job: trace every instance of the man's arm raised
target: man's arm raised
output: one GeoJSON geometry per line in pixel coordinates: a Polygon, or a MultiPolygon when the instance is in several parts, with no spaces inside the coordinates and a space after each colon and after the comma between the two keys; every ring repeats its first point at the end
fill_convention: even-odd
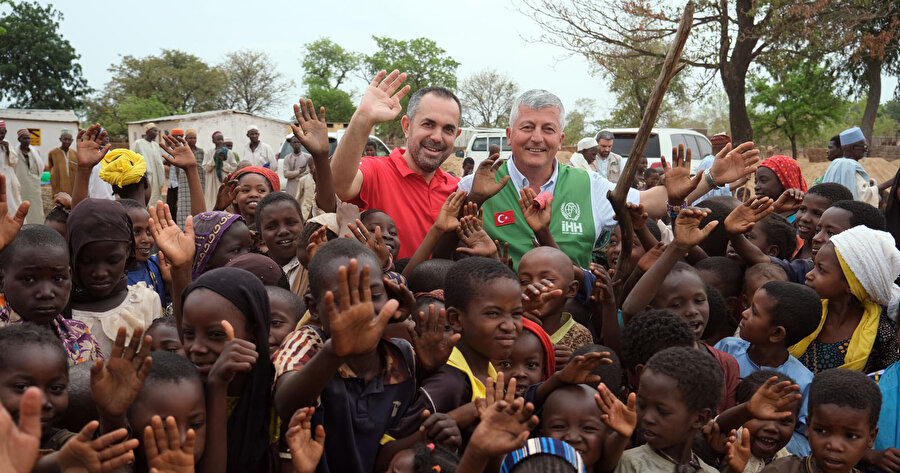
{"type": "Polygon", "coordinates": [[[351,121],[332,158],[331,167],[336,192],[342,201],[351,201],[359,196],[363,181],[363,175],[359,168],[361,156],[364,150],[370,131],[376,124],[392,120],[397,117],[402,110],[400,100],[410,91],[410,85],[400,87],[406,78],[406,74],[395,70],[388,74],[383,70],[377,74],[368,87],[351,121]]]}

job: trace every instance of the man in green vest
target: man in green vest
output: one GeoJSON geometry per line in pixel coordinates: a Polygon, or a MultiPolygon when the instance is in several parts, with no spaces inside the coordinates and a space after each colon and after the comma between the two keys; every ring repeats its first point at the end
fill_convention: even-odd
{"type": "MultiPolygon", "coordinates": [[[[555,155],[561,148],[564,139],[565,111],[561,100],[549,91],[535,88],[523,93],[513,103],[510,114],[510,125],[506,130],[508,142],[512,149],[512,159],[492,167],[498,157],[493,156],[484,162],[474,174],[461,179],[458,188],[469,192],[468,200],[481,204],[484,211],[484,228],[491,237],[508,243],[515,267],[523,254],[533,247],[531,241],[535,236],[518,205],[522,189],[528,187],[537,195],[547,192],[554,197],[549,205],[551,215],[549,231],[556,245],[574,261],[585,268],[589,266],[593,244],[602,231],[613,228],[616,224],[614,212],[606,194],[616,186],[596,173],[559,165],[555,155]]],[[[709,172],[690,177],[690,154],[685,158],[675,157],[672,168],[667,171],[665,187],[659,186],[646,191],[628,190],[627,202],[643,204],[651,218],[661,218],[667,213],[669,201],[674,208],[756,170],[759,151],[752,148],[754,143],[745,143],[733,150],[729,147],[719,154],[709,172]]],[[[549,243],[538,238],[543,245],[549,243]]]]}

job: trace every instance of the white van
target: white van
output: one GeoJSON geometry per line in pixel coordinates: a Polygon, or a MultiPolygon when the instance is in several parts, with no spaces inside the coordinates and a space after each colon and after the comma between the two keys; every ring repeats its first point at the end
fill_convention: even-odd
{"type": "Polygon", "coordinates": [[[471,137],[466,147],[463,157],[471,157],[474,161],[476,167],[485,159],[489,157],[488,151],[490,145],[496,145],[500,146],[500,154],[501,158],[506,159],[510,158],[512,154],[512,150],[507,141],[505,129],[489,129],[479,131],[471,137]]]}
{"type": "MultiPolygon", "coordinates": [[[[688,129],[662,128],[653,128],[644,150],[644,155],[648,161],[648,167],[655,163],[659,163],[661,154],[666,157],[667,161],[671,166],[671,149],[681,144],[692,150],[691,174],[695,174],[700,161],[706,156],[712,154],[712,146],[709,139],[701,133],[688,129]]],[[[612,151],[627,160],[635,138],[638,132],[638,128],[615,128],[600,130],[612,132],[615,138],[612,151]]],[[[621,166],[624,170],[624,161],[621,166]]]]}

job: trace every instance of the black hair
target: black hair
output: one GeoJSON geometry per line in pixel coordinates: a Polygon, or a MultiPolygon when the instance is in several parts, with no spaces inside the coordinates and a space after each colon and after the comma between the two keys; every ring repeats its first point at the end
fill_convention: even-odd
{"type": "Polygon", "coordinates": [[[695,336],[689,324],[682,318],[667,310],[651,309],[639,313],[626,323],[622,332],[621,357],[624,368],[632,371],[640,364],[645,364],[656,353],[666,348],[678,346],[691,347],[695,344],[695,336]]]}
{"type": "Polygon", "coordinates": [[[705,339],[714,335],[719,332],[723,324],[727,324],[730,328],[729,333],[733,333],[737,326],[737,322],[729,314],[727,303],[719,291],[710,285],[704,282],[708,306],[708,318],[707,323],[701,336],[701,339],[705,339]]]}
{"type": "Polygon", "coordinates": [[[413,120],[420,101],[425,95],[432,94],[445,99],[452,99],[457,105],[461,116],[462,108],[461,103],[459,99],[450,89],[439,86],[431,86],[416,90],[410,97],[408,102],[406,114],[410,120],[413,120]]]}
{"type": "Polygon", "coordinates": [[[648,168],[644,170],[643,175],[644,179],[646,179],[653,175],[659,174],[659,170],[655,168],[648,168]]]}
{"type": "Polygon", "coordinates": [[[146,174],[144,174],[139,180],[138,182],[121,187],[115,185],[111,185],[113,193],[121,199],[128,198],[130,199],[133,196],[142,188],[149,185],[146,174]]]}
{"type": "Polygon", "coordinates": [[[788,222],[786,218],[776,213],[771,213],[765,217],[759,222],[766,237],[768,243],[778,248],[777,258],[786,260],[790,259],[796,250],[797,244],[796,229],[788,222]]]}
{"type": "Polygon", "coordinates": [[[60,362],[66,367],[65,372],[68,377],[68,354],[59,337],[47,327],[30,323],[22,323],[24,324],[9,325],[4,327],[0,327],[0,370],[6,370],[7,357],[10,352],[18,351],[25,346],[34,345],[51,348],[58,353],[60,362]]]}
{"type": "Polygon", "coordinates": [[[699,278],[699,271],[695,268],[689,264],[683,261],[678,261],[673,267],[668,274],[671,274],[681,272],[688,272],[697,275],[699,278]]]}
{"type": "Polygon", "coordinates": [[[302,299],[289,290],[276,286],[266,286],[266,290],[270,300],[276,298],[288,303],[291,308],[291,315],[293,315],[295,323],[299,321],[302,316],[306,311],[306,307],[302,299]]]}
{"type": "MultiPolygon", "coordinates": [[[[324,226],[320,223],[311,221],[307,221],[304,226],[303,229],[298,237],[298,244],[304,247],[309,244],[310,239],[314,233],[324,226]]],[[[329,229],[326,232],[326,236],[328,241],[338,238],[338,235],[329,229]]]]}
{"type": "Polygon", "coordinates": [[[362,212],[361,212],[359,217],[360,221],[364,221],[369,215],[380,213],[390,216],[385,212],[383,210],[377,209],[371,208],[373,209],[368,209],[362,212]]]}
{"type": "MultiPolygon", "coordinates": [[[[662,234],[660,229],[657,224],[658,220],[654,219],[648,219],[645,226],[647,229],[654,237],[658,241],[662,241],[662,234]]],[[[638,244],[640,243],[634,242],[638,244]]]]}
{"type": "Polygon", "coordinates": [[[58,422],[53,427],[68,430],[75,432],[79,430],[92,420],[99,420],[100,414],[92,398],[90,380],[94,360],[89,360],[69,367],[68,374],[68,406],[58,422]]]}
{"type": "Polygon", "coordinates": [[[464,165],[470,164],[474,166],[474,159],[470,157],[465,157],[462,163],[462,166],[466,166],[464,165]]]}
{"type": "Polygon", "coordinates": [[[705,217],[701,220],[701,227],[705,227],[710,221],[719,221],[720,223],[717,227],[713,229],[709,235],[699,246],[710,256],[725,256],[729,240],[729,236],[723,223],[733,209],[742,204],[739,200],[729,196],[715,196],[706,199],[701,202],[701,206],[710,210],[710,214],[705,217]]]}
{"type": "Polygon", "coordinates": [[[394,260],[394,266],[393,270],[398,273],[402,274],[405,268],[408,264],[411,258],[399,258],[401,259],[394,260]]]}
{"type": "Polygon", "coordinates": [[[736,401],[738,404],[748,402],[750,399],[769,378],[776,377],[778,383],[786,381],[796,384],[795,380],[782,372],[771,369],[761,369],[750,374],[746,377],[742,378],[736,389],[736,401]]]}
{"type": "Polygon", "coordinates": [[[745,287],[747,281],[757,276],[761,276],[771,280],[788,281],[788,277],[784,269],[780,265],[770,262],[768,263],[758,263],[748,268],[747,269],[744,276],[745,287]]]}
{"type": "Polygon", "coordinates": [[[853,200],[852,192],[844,186],[838,183],[830,182],[826,182],[810,187],[806,194],[814,194],[823,197],[828,200],[833,204],[836,202],[844,200],[853,200]]]}
{"type": "Polygon", "coordinates": [[[65,238],[56,231],[46,226],[38,224],[28,224],[23,226],[12,241],[4,248],[0,252],[0,273],[2,273],[4,268],[11,267],[14,263],[15,255],[23,249],[37,247],[55,247],[63,250],[68,258],[67,244],[65,238]]]}
{"type": "Polygon", "coordinates": [[[736,261],[723,256],[715,256],[702,259],[693,266],[699,271],[712,271],[722,283],[723,288],[727,290],[727,294],[721,294],[724,298],[732,297],[736,297],[740,295],[740,290],[743,284],[744,273],[739,263],[736,261]]]}
{"type": "Polygon", "coordinates": [[[162,383],[177,383],[183,380],[202,382],[200,375],[194,363],[182,356],[168,351],[156,351],[149,353],[152,360],[152,367],[147,377],[144,382],[144,385],[162,383]]]}
{"type": "Polygon", "coordinates": [[[460,309],[464,311],[468,306],[470,301],[480,295],[495,279],[508,279],[515,282],[518,287],[519,281],[517,275],[506,265],[496,260],[482,257],[471,257],[456,261],[446,274],[444,282],[445,305],[449,308],[451,307],[460,309]]]}
{"type": "Polygon", "coordinates": [[[723,390],[724,376],[721,368],[714,357],[704,351],[697,350],[692,347],[671,347],[658,352],[649,359],[644,372],[649,370],[655,373],[667,376],[675,380],[677,387],[680,392],[682,400],[693,413],[707,408],[714,413],[721,399],[723,390]]]}
{"type": "Polygon", "coordinates": [[[818,406],[825,404],[832,404],[842,407],[868,411],[868,422],[870,428],[875,428],[878,423],[882,399],[882,394],[877,384],[865,374],[861,372],[847,369],[836,368],[818,372],[810,383],[808,398],[808,411],[811,415],[818,406]]]}
{"type": "Polygon", "coordinates": [[[126,211],[133,209],[138,209],[142,210],[147,211],[147,207],[142,204],[136,200],[128,198],[122,198],[115,201],[118,203],[123,207],[124,207],[126,211]]]}
{"type": "Polygon", "coordinates": [[[602,381],[612,393],[618,394],[621,389],[623,374],[621,362],[617,354],[609,347],[597,344],[589,343],[580,347],[573,352],[572,358],[589,353],[596,353],[609,352],[611,356],[607,357],[612,361],[612,364],[602,365],[591,372],[593,374],[599,375],[602,381]]]}
{"type": "Polygon", "coordinates": [[[576,472],[575,467],[564,458],[551,454],[542,453],[528,456],[524,458],[517,463],[510,469],[510,473],[571,473],[576,472]]]}
{"type": "Polygon", "coordinates": [[[458,465],[460,458],[455,452],[438,443],[428,444],[420,443],[414,446],[413,461],[413,473],[433,473],[437,471],[441,473],[454,473],[458,465]]]}
{"type": "Polygon", "coordinates": [[[282,191],[270,192],[263,197],[258,204],[255,211],[255,220],[257,229],[262,221],[263,210],[267,207],[278,202],[289,202],[297,212],[299,218],[302,220],[302,210],[300,205],[296,198],[285,192],[282,191]]]}
{"type": "Polygon", "coordinates": [[[776,301],[772,311],[772,325],[784,327],[786,334],[785,343],[788,347],[797,343],[815,331],[821,321],[822,311],[822,304],[819,295],[811,288],[805,285],[786,281],[771,281],[760,287],[771,297],[776,301]]]}
{"type": "Polygon", "coordinates": [[[445,278],[449,270],[454,265],[453,261],[446,259],[435,258],[423,262],[414,268],[409,277],[409,288],[413,293],[426,292],[430,292],[437,289],[444,289],[445,278]]]}
{"type": "Polygon", "coordinates": [[[852,200],[841,200],[832,204],[832,207],[836,207],[848,211],[851,215],[849,219],[851,227],[862,225],[875,230],[886,231],[886,220],[883,213],[875,207],[869,204],[863,202],[852,200]]]}
{"type": "Polygon", "coordinates": [[[327,274],[337,270],[336,262],[345,258],[358,259],[360,270],[364,264],[369,264],[371,271],[380,271],[380,261],[369,248],[355,239],[343,238],[338,238],[328,242],[317,250],[309,265],[309,289],[312,296],[315,300],[320,301],[323,282],[327,278],[327,274]]]}
{"type": "Polygon", "coordinates": [[[45,222],[49,221],[63,223],[61,224],[66,224],[69,216],[69,211],[60,206],[56,206],[47,214],[45,218],[45,222]]]}
{"type": "Polygon", "coordinates": [[[377,143],[376,141],[372,139],[368,139],[366,142],[366,146],[373,146],[377,148],[377,143]]]}
{"type": "Polygon", "coordinates": [[[174,315],[168,315],[153,320],[151,324],[148,328],[145,333],[148,333],[158,326],[169,326],[173,327],[177,329],[177,321],[174,315]]]}
{"type": "Polygon", "coordinates": [[[829,141],[833,141],[835,142],[837,147],[839,148],[842,146],[841,142],[840,135],[836,135],[832,137],[831,137],[829,141]]]}

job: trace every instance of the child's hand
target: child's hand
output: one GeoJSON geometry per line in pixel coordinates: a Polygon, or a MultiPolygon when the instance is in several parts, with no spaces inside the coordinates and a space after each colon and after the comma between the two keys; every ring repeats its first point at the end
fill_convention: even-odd
{"type": "Polygon", "coordinates": [[[498,240],[494,240],[495,247],[497,248],[497,252],[494,257],[499,261],[509,266],[511,270],[513,266],[513,260],[511,256],[509,256],[509,242],[504,242],[502,243],[498,240]]]}
{"type": "Polygon", "coordinates": [[[665,170],[665,185],[668,196],[668,201],[674,205],[683,202],[699,184],[703,176],[703,171],[699,172],[692,178],[690,176],[691,148],[687,148],[686,152],[683,144],[679,144],[677,148],[672,147],[672,166],[670,167],[664,157],[661,157],[662,165],[665,170]]]}
{"type": "Polygon", "coordinates": [[[216,201],[214,206],[213,211],[221,211],[226,209],[233,204],[239,192],[238,180],[233,180],[221,183],[217,191],[216,201]]]}
{"type": "Polygon", "coordinates": [[[311,261],[313,257],[318,250],[322,246],[327,242],[327,234],[328,228],[324,226],[314,232],[311,236],[308,244],[306,248],[307,256],[308,260],[311,261]]]}
{"type": "Polygon", "coordinates": [[[740,443],[737,442],[735,429],[732,431],[726,445],[727,452],[726,457],[726,462],[731,469],[736,472],[743,472],[751,457],[750,436],[749,431],[745,429],[742,433],[740,443]]]}
{"type": "Polygon", "coordinates": [[[446,233],[456,230],[459,225],[458,217],[460,210],[465,202],[466,195],[466,191],[458,191],[449,195],[444,203],[433,226],[442,233],[446,233]]]}
{"type": "Polygon", "coordinates": [[[594,395],[595,401],[603,413],[602,420],[611,428],[621,436],[627,439],[630,438],[637,424],[636,401],[636,393],[630,393],[627,399],[627,406],[620,401],[607,387],[604,383],[598,385],[599,394],[594,395]]]}
{"type": "Polygon", "coordinates": [[[698,228],[702,220],[711,212],[707,209],[687,208],[680,212],[675,222],[674,227],[675,238],[674,243],[678,249],[684,250],[686,252],[707,238],[714,228],[718,225],[718,221],[711,221],[702,229],[698,228]]]}
{"type": "Polygon", "coordinates": [[[788,381],[777,383],[777,377],[773,376],[766,381],[754,394],[747,403],[747,409],[754,418],[761,420],[779,420],[789,418],[792,414],[789,407],[794,401],[799,401],[802,397],[799,386],[788,381]]]}
{"type": "Polygon", "coordinates": [[[196,249],[194,229],[191,216],[188,216],[185,222],[185,228],[183,232],[176,224],[173,219],[168,205],[158,201],[155,210],[151,208],[151,217],[149,221],[149,228],[157,246],[163,251],[171,264],[177,268],[188,267],[192,265],[196,249]]]}
{"type": "Polygon", "coordinates": [[[449,415],[445,413],[431,413],[427,409],[421,414],[424,420],[419,429],[425,436],[425,438],[429,441],[443,445],[452,450],[456,450],[461,445],[462,441],[461,434],[457,422],[449,415]]]}
{"type": "Polygon", "coordinates": [[[338,229],[337,235],[340,235],[349,229],[349,224],[356,221],[360,218],[360,211],[358,206],[348,202],[339,202],[336,211],[336,217],[338,229]]]}
{"type": "Polygon", "coordinates": [[[456,231],[459,238],[466,246],[457,248],[457,251],[471,256],[493,257],[496,253],[497,249],[490,237],[484,230],[480,215],[477,217],[467,215],[463,217],[456,231]]]}
{"type": "Polygon", "coordinates": [[[102,139],[107,135],[106,131],[101,131],[100,124],[96,124],[90,126],[87,130],[79,129],[76,140],[76,147],[77,165],[84,169],[91,169],[103,159],[111,147],[111,144],[107,144],[104,148],[102,145],[102,139]]]}
{"type": "Polygon", "coordinates": [[[92,399],[102,414],[112,419],[122,419],[138,394],[143,383],[150,371],[153,360],[148,356],[152,340],[149,335],[142,338],[143,331],[141,327],[135,328],[130,342],[126,348],[125,341],[127,332],[125,327],[120,327],[110,354],[106,359],[97,360],[91,369],[91,385],[92,399]]]}
{"type": "MultiPolygon", "coordinates": [[[[591,373],[602,365],[612,364],[609,351],[601,353],[589,353],[577,356],[567,361],[560,370],[555,375],[560,382],[567,384],[586,384],[593,385],[601,382],[600,376],[591,373]]],[[[571,350],[563,345],[556,345],[555,347],[564,347],[569,350],[569,354],[571,354],[571,350]]]]}
{"type": "Polygon", "coordinates": [[[497,194],[506,184],[510,178],[508,175],[504,177],[498,182],[496,179],[498,170],[504,161],[498,153],[490,156],[479,164],[474,173],[471,191],[470,200],[480,204],[497,194]]]}
{"type": "Polygon", "coordinates": [[[419,311],[419,319],[416,323],[414,328],[408,327],[409,334],[414,350],[423,369],[427,372],[434,372],[447,362],[454,346],[461,339],[461,334],[455,333],[450,328],[448,324],[445,309],[440,309],[436,314],[434,305],[430,303],[428,313],[419,311]]]}
{"type": "Polygon", "coordinates": [[[343,235],[345,238],[356,239],[372,250],[379,259],[382,268],[385,268],[391,260],[391,252],[384,242],[382,236],[382,231],[380,226],[376,226],[374,236],[370,233],[359,219],[355,219],[355,223],[347,223],[351,233],[343,235]]]}
{"type": "Polygon", "coordinates": [[[133,461],[134,457],[132,450],[139,446],[139,441],[135,439],[126,439],[128,433],[126,429],[119,429],[92,440],[93,435],[99,426],[99,422],[91,421],[74,437],[69,440],[60,450],[57,456],[57,462],[61,473],[98,473],[110,471],[124,466],[133,461]]]}
{"type": "Polygon", "coordinates": [[[234,329],[228,321],[224,320],[220,322],[225,332],[226,341],[223,348],[207,376],[207,384],[211,386],[224,387],[230,383],[238,372],[246,373],[251,371],[258,358],[258,354],[254,343],[234,337],[234,329]]]}
{"type": "Polygon", "coordinates": [[[65,192],[60,192],[53,196],[53,205],[61,207],[67,210],[72,210],[72,198],[70,194],[65,192]]]}
{"type": "MultiPolygon", "coordinates": [[[[556,368],[557,372],[562,371],[568,364],[570,360],[571,356],[573,352],[570,347],[565,345],[557,344],[554,347],[554,352],[556,364],[556,368]]],[[[599,382],[599,378],[597,381],[599,382]]]]}
{"type": "Polygon", "coordinates": [[[547,305],[563,297],[563,290],[555,288],[555,285],[547,279],[542,279],[541,281],[528,284],[523,290],[523,311],[528,312],[535,312],[541,315],[545,315],[545,309],[547,305]]]}
{"type": "Polygon", "coordinates": [[[405,320],[415,311],[416,305],[415,295],[410,291],[406,285],[400,284],[384,276],[383,281],[388,298],[397,300],[399,304],[396,314],[393,318],[395,322],[405,320]]]}
{"type": "MultiPolygon", "coordinates": [[[[716,453],[719,456],[725,455],[728,449],[726,444],[728,439],[728,434],[722,433],[718,423],[714,420],[710,420],[702,429],[705,438],[712,451],[716,453]]],[[[734,433],[736,431],[733,430],[730,432],[734,433]]]]}
{"type": "Polygon", "coordinates": [[[294,136],[298,138],[303,146],[315,157],[327,157],[329,150],[328,133],[324,106],[320,107],[318,118],[312,100],[308,99],[304,102],[302,98],[298,104],[293,106],[294,115],[300,127],[291,124],[291,128],[294,136]]]}
{"type": "Polygon", "coordinates": [[[631,217],[633,228],[635,232],[646,228],[646,222],[650,215],[644,210],[643,204],[635,204],[626,202],[626,207],[631,217]]]}
{"type": "Polygon", "coordinates": [[[151,473],[193,473],[195,462],[194,454],[195,432],[192,428],[187,431],[185,441],[182,446],[179,431],[174,417],[167,417],[164,424],[160,416],[155,415],[151,418],[151,422],[144,430],[144,446],[148,463],[151,473]]]}
{"type": "Polygon", "coordinates": [[[724,221],[725,228],[728,233],[732,235],[741,235],[751,230],[757,222],[775,210],[772,204],[772,200],[766,197],[749,200],[743,204],[735,208],[724,221]]]}
{"type": "Polygon", "coordinates": [[[399,303],[395,300],[389,300],[376,317],[368,282],[370,271],[369,266],[365,265],[359,270],[357,260],[353,258],[347,267],[341,266],[338,271],[338,307],[335,306],[335,294],[329,290],[325,295],[324,306],[329,320],[331,335],[330,341],[335,354],[340,357],[367,353],[376,347],[389,320],[395,316],[399,303]]]}
{"type": "Polygon", "coordinates": [[[41,442],[41,425],[42,395],[40,390],[36,387],[28,387],[21,397],[18,424],[14,423],[8,411],[0,403],[0,471],[14,473],[27,473],[31,471],[38,456],[38,452],[41,442]]]}
{"type": "Polygon", "coordinates": [[[291,453],[293,465],[298,473],[314,473],[324,451],[325,431],[322,425],[317,425],[314,439],[312,433],[311,419],[315,411],[315,407],[304,407],[296,411],[292,417],[286,435],[286,440],[291,453]]]}
{"type": "Polygon", "coordinates": [[[172,273],[172,266],[170,262],[166,259],[163,251],[159,251],[158,256],[160,273],[163,279],[164,285],[169,290],[166,292],[171,292],[170,287],[171,289],[173,284],[172,273]]]}
{"type": "Polygon", "coordinates": [[[533,204],[534,200],[537,195],[530,187],[524,187],[520,192],[519,205],[527,224],[535,234],[540,232],[549,230],[549,227],[552,215],[552,206],[553,198],[551,195],[543,209],[536,209],[533,204]]]}
{"type": "Polygon", "coordinates": [[[0,173],[0,249],[4,248],[13,240],[24,223],[30,204],[27,200],[21,203],[14,216],[9,215],[6,190],[6,179],[4,175],[0,173]]]}
{"type": "Polygon", "coordinates": [[[791,214],[796,213],[802,203],[804,196],[804,192],[796,188],[788,189],[783,192],[774,203],[774,211],[778,213],[786,213],[791,214]]]}
{"type": "Polygon", "coordinates": [[[183,137],[177,136],[163,135],[164,143],[159,144],[163,151],[162,156],[165,161],[169,164],[182,169],[197,168],[197,163],[193,152],[183,137]]]}
{"type": "Polygon", "coordinates": [[[615,294],[613,288],[612,276],[616,273],[614,269],[607,270],[598,264],[591,263],[591,271],[597,278],[591,291],[589,299],[593,304],[607,305],[613,308],[617,308],[615,294]]]}
{"type": "Polygon", "coordinates": [[[662,242],[658,242],[655,246],[648,251],[638,260],[637,267],[644,272],[647,272],[653,266],[663,253],[666,247],[662,242]]]}
{"type": "MultiPolygon", "coordinates": [[[[475,403],[479,413],[480,421],[470,439],[468,447],[488,457],[500,456],[522,447],[533,429],[538,425],[538,418],[533,415],[534,406],[530,403],[525,403],[524,398],[515,398],[515,379],[511,379],[504,398],[502,389],[494,390],[494,382],[489,377],[486,381],[486,399],[476,398],[475,403]]],[[[497,383],[502,386],[503,378],[502,373],[498,375],[497,383]]]]}
{"type": "Polygon", "coordinates": [[[709,171],[715,180],[717,185],[723,186],[723,185],[737,181],[756,171],[757,167],[755,165],[759,160],[760,150],[753,147],[754,142],[745,142],[732,149],[732,144],[729,143],[717,154],[709,171]]]}
{"type": "Polygon", "coordinates": [[[900,473],[900,449],[893,447],[889,447],[888,449],[882,450],[870,450],[866,455],[865,460],[874,467],[889,473],[900,473]]]}

